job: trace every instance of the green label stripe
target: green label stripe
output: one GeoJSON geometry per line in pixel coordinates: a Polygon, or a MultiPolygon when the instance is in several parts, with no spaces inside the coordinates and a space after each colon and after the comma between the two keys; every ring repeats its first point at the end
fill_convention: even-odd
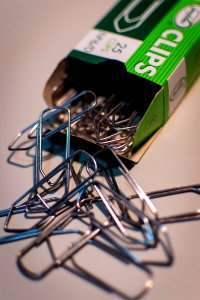
{"type": "MultiPolygon", "coordinates": [[[[130,72],[162,85],[164,84],[176,66],[185,55],[190,52],[190,51],[194,45],[199,43],[200,29],[199,17],[200,13],[200,1],[182,0],[175,6],[171,10],[159,24],[153,30],[134,54],[130,58],[126,63],[127,70],[130,72]],[[154,62],[152,68],[152,61],[150,57],[156,54],[160,56],[160,60],[155,67],[154,62]],[[154,71],[143,72],[148,65],[154,71]],[[137,67],[139,63],[141,63],[140,67],[141,73],[139,72],[137,67]],[[165,43],[159,41],[160,38],[164,39],[165,43]],[[155,45],[159,49],[155,50],[155,45]]],[[[193,68],[197,67],[199,66],[193,66],[193,68]]]]}

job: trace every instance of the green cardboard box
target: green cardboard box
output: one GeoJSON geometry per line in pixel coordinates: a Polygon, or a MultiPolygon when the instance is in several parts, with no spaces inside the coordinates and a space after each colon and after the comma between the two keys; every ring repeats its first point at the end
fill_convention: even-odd
{"type": "Polygon", "coordinates": [[[85,89],[90,89],[96,92],[105,94],[111,90],[116,93],[125,94],[132,98],[142,112],[142,117],[135,134],[133,152],[139,150],[140,156],[146,149],[150,142],[149,138],[166,122],[190,87],[200,70],[200,0],[195,0],[120,0],[95,27],[91,29],[58,66],[45,87],[44,96],[49,105],[55,104],[58,97],[75,86],[78,90],[85,89]],[[52,95],[52,90],[60,90],[56,95],[52,95]],[[62,82],[58,89],[55,82],[62,82]]]}

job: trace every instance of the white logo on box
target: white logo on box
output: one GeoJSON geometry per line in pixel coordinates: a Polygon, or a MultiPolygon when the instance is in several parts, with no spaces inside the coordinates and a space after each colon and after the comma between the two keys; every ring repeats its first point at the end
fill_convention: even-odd
{"type": "Polygon", "coordinates": [[[175,23],[178,27],[183,28],[188,28],[193,26],[200,21],[200,5],[196,4],[198,5],[191,5],[186,7],[180,11],[177,15],[175,19],[175,23]]]}

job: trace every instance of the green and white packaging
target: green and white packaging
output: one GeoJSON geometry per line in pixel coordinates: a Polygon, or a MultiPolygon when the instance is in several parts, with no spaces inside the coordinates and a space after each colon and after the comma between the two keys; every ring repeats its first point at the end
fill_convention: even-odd
{"type": "MultiPolygon", "coordinates": [[[[133,98],[135,99],[135,90],[140,91],[144,102],[148,99],[146,109],[142,119],[137,129],[134,139],[134,147],[137,149],[164,124],[175,109],[184,95],[188,90],[200,71],[200,0],[195,0],[120,0],[95,27],[91,29],[81,41],[76,45],[67,58],[69,61],[74,60],[85,63],[88,65],[97,65],[107,61],[115,60],[124,65],[127,71],[132,77],[131,86],[133,98]]],[[[141,99],[137,99],[133,101],[141,101],[141,99]]]]}

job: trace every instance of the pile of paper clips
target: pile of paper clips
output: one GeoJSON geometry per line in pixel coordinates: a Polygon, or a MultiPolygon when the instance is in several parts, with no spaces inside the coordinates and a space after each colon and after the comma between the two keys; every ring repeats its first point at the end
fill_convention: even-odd
{"type": "MultiPolygon", "coordinates": [[[[166,224],[198,219],[200,215],[200,210],[182,214],[160,217],[152,199],[186,193],[194,193],[200,195],[200,185],[190,186],[157,191],[146,194],[115,152],[115,147],[111,147],[109,142],[106,147],[92,155],[82,149],[72,152],[70,144],[73,125],[76,129],[92,125],[88,122],[82,122],[85,116],[92,120],[93,110],[99,109],[95,94],[90,91],[84,91],[61,105],[45,109],[40,115],[39,120],[22,130],[12,142],[8,148],[12,151],[29,151],[34,150],[34,184],[8,208],[0,211],[0,217],[5,218],[4,229],[8,234],[0,237],[1,244],[32,238],[26,247],[21,250],[17,257],[17,262],[20,269],[27,277],[34,279],[41,279],[54,269],[61,267],[93,283],[109,292],[113,292],[125,299],[138,299],[153,287],[153,274],[151,266],[170,266],[173,261],[173,253],[167,231],[166,224]],[[89,246],[93,247],[104,253],[110,257],[127,265],[131,265],[144,275],[144,284],[138,288],[138,281],[131,284],[134,290],[130,295],[119,286],[112,284],[95,274],[95,267],[92,273],[80,265],[76,256],[89,246]],[[64,131],[66,136],[65,152],[63,161],[46,174],[44,166],[45,160],[44,149],[46,144],[56,133],[64,131]],[[162,259],[157,257],[151,260],[145,259],[145,254],[151,250],[156,252],[158,248],[162,250],[162,259]],[[31,264],[32,253],[36,250],[39,265],[31,264]],[[136,255],[137,251],[144,255],[136,255]],[[42,252],[44,245],[46,253],[42,252]],[[59,119],[63,119],[60,124],[59,119]]],[[[101,123],[104,123],[104,128],[111,126],[122,126],[126,123],[117,114],[117,107],[112,118],[96,122],[97,131],[100,132],[101,123]]],[[[129,130],[134,116],[132,116],[128,122],[129,130]]],[[[129,137],[126,136],[128,145],[129,137]]]]}
{"type": "MultiPolygon", "coordinates": [[[[72,133],[77,136],[83,137],[103,147],[108,147],[113,150],[116,154],[130,156],[133,146],[135,132],[140,121],[141,117],[138,111],[129,107],[128,101],[119,101],[115,95],[110,96],[112,97],[98,97],[96,106],[88,112],[82,120],[82,122],[77,122],[72,128],[72,133]]],[[[80,110],[84,111],[84,106],[80,110]]],[[[78,110],[81,108],[78,106],[78,110]]]]}

